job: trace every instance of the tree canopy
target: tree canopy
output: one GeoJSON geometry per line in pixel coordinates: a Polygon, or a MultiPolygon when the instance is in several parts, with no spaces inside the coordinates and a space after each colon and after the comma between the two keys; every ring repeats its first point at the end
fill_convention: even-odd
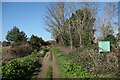
{"type": "Polygon", "coordinates": [[[17,27],[12,27],[14,28],[9,31],[8,32],[6,36],[6,40],[10,41],[10,42],[14,41],[12,42],[18,42],[27,41],[27,36],[24,32],[19,30],[17,27]]]}
{"type": "Polygon", "coordinates": [[[63,3],[59,3],[56,5],[51,5],[51,7],[47,8],[49,10],[47,10],[48,12],[45,18],[45,22],[47,26],[48,26],[47,31],[52,33],[52,37],[57,40],[56,41],[56,42],[66,46],[71,46],[71,50],[73,46],[77,47],[78,45],[78,47],[82,45],[92,44],[92,43],[94,39],[94,35],[95,29],[93,27],[95,20],[96,20],[93,15],[95,13],[95,9],[93,5],[95,4],[91,3],[82,3],[77,5],[83,7],[81,8],[75,8],[75,6],[76,4],[69,3],[71,4],[63,3]]]}
{"type": "Polygon", "coordinates": [[[34,35],[31,35],[30,40],[30,44],[34,47],[32,48],[39,49],[40,49],[41,46],[44,45],[45,42],[44,41],[42,38],[34,35]]]}

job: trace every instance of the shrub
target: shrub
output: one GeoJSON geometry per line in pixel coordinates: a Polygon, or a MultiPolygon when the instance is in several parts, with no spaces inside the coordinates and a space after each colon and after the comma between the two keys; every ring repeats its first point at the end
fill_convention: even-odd
{"type": "Polygon", "coordinates": [[[81,52],[76,51],[75,53],[71,53],[68,55],[67,56],[71,58],[73,62],[77,63],[75,64],[80,64],[82,67],[91,73],[93,73],[97,75],[100,75],[101,74],[105,76],[105,74],[109,74],[109,78],[110,77],[115,77],[115,75],[117,71],[118,67],[117,68],[118,63],[118,59],[115,53],[111,52],[109,53],[105,53],[101,54],[103,53],[100,54],[93,51],[95,50],[91,49],[85,49],[83,50],[85,51],[81,52]],[[111,72],[112,74],[111,76],[110,74],[111,72]]]}
{"type": "Polygon", "coordinates": [[[45,53],[49,51],[49,48],[43,47],[42,48],[44,52],[45,53]]]}
{"type": "Polygon", "coordinates": [[[33,50],[31,46],[28,44],[26,45],[21,45],[13,48],[8,52],[11,54],[17,55],[19,57],[23,57],[29,55],[30,55],[33,50]]]}
{"type": "Polygon", "coordinates": [[[3,41],[2,44],[2,46],[6,47],[4,46],[9,46],[10,44],[10,42],[3,41]]]}
{"type": "Polygon", "coordinates": [[[42,56],[40,57],[44,57],[46,54],[47,53],[44,53],[40,55],[42,56]]]}
{"type": "Polygon", "coordinates": [[[91,74],[86,70],[82,69],[82,67],[81,66],[76,64],[72,62],[72,59],[70,59],[60,54],[62,53],[56,48],[54,48],[54,51],[53,49],[55,56],[56,60],[59,70],[59,77],[66,78],[96,78],[96,76],[92,74],[91,74]]]}
{"type": "Polygon", "coordinates": [[[81,68],[82,67],[74,63],[66,63],[64,66],[65,73],[68,78],[89,78],[89,79],[93,78],[96,79],[94,78],[98,79],[97,78],[96,76],[89,73],[87,73],[89,72],[81,68]]]}
{"type": "Polygon", "coordinates": [[[2,66],[2,74],[3,76],[1,77],[8,79],[12,79],[12,80],[16,78],[20,78],[23,79],[24,78],[26,80],[28,79],[29,80],[30,77],[31,79],[32,74],[35,72],[36,68],[40,67],[41,66],[40,57],[37,53],[37,55],[32,55],[34,54],[31,55],[24,58],[21,58],[17,59],[19,60],[15,59],[9,62],[7,66],[2,66]]]}

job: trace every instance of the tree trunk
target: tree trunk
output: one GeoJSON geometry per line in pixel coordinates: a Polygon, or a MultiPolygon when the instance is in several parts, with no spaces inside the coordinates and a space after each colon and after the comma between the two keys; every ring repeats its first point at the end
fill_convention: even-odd
{"type": "Polygon", "coordinates": [[[61,40],[63,46],[64,44],[64,42],[62,37],[61,35],[61,40]]]}
{"type": "Polygon", "coordinates": [[[79,34],[80,40],[80,47],[82,42],[81,38],[81,34],[79,34]]]}
{"type": "Polygon", "coordinates": [[[70,42],[71,50],[73,48],[73,44],[71,34],[70,36],[70,42]]]}

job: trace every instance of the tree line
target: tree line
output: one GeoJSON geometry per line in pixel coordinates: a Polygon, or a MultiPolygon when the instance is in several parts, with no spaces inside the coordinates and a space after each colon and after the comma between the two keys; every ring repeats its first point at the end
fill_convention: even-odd
{"type": "Polygon", "coordinates": [[[20,31],[15,25],[13,28],[14,29],[12,29],[7,32],[6,39],[8,41],[3,41],[2,44],[3,46],[7,46],[12,45],[12,47],[19,46],[20,45],[29,44],[35,49],[40,49],[40,47],[44,45],[45,46],[50,44],[47,40],[47,42],[42,39],[42,37],[39,37],[32,34],[30,38],[28,38],[24,31],[20,31]]]}
{"type": "MultiPolygon", "coordinates": [[[[89,3],[85,2],[79,3],[67,3],[63,2],[65,3],[59,3],[53,4],[52,2],[51,6],[47,7],[47,12],[45,18],[44,17],[45,23],[48,27],[47,26],[46,30],[51,33],[53,38],[55,39],[57,43],[66,46],[70,46],[72,50],[73,46],[76,47],[87,46],[93,44],[95,41],[95,34],[100,35],[97,38],[97,39],[102,40],[108,40],[110,39],[106,37],[113,36],[110,38],[115,38],[116,39],[115,42],[119,41],[118,40],[118,37],[115,37],[114,34],[118,26],[118,22],[114,21],[114,19],[117,15],[117,9],[118,11],[117,5],[116,7],[114,3],[107,3],[102,12],[105,14],[101,14],[101,17],[96,16],[97,12],[98,13],[96,4],[94,3],[89,3]],[[94,25],[98,24],[97,25],[97,26],[94,25]]],[[[119,35],[119,34],[120,33],[116,34],[119,35]]],[[[113,40],[115,39],[111,39],[113,40]]]]}

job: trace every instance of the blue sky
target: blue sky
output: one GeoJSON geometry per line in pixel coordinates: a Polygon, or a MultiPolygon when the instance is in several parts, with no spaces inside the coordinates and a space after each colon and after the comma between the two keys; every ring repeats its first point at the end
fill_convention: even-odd
{"type": "Polygon", "coordinates": [[[13,26],[19,27],[18,28],[26,33],[28,37],[29,37],[33,34],[43,38],[45,40],[51,40],[51,35],[50,33],[46,32],[44,28],[45,28],[43,17],[45,16],[46,8],[47,5],[49,5],[49,3],[36,2],[32,3],[34,2],[21,2],[23,3],[18,2],[10,3],[12,2],[8,3],[4,2],[2,4],[2,37],[4,41],[5,39],[5,37],[8,31],[9,30],[13,28],[13,26]]]}
{"type": "MultiPolygon", "coordinates": [[[[52,39],[51,37],[52,37],[50,33],[48,33],[44,28],[47,26],[44,23],[43,17],[45,16],[46,12],[46,6],[49,6],[50,2],[49,3],[47,2],[3,2],[2,5],[2,40],[5,40],[5,37],[8,31],[9,30],[13,28],[15,26],[19,28],[20,30],[24,31],[27,35],[27,37],[29,37],[33,34],[43,38],[45,41],[49,40],[53,40],[52,39]]],[[[100,12],[96,15],[100,16],[101,12],[102,11],[105,4],[104,2],[98,2],[97,4],[99,11],[100,12]]]]}

